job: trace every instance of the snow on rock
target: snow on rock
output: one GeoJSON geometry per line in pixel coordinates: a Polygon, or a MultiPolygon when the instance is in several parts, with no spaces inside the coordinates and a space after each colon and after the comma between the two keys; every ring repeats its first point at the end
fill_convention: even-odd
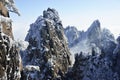
{"type": "Polygon", "coordinates": [[[8,24],[9,22],[9,25],[12,21],[10,18],[2,16],[1,14],[0,16],[0,23],[4,22],[8,24]]]}
{"type": "Polygon", "coordinates": [[[26,65],[24,68],[25,71],[32,71],[37,70],[35,71],[40,71],[39,66],[30,65],[26,65]]]}
{"type": "Polygon", "coordinates": [[[18,40],[16,41],[15,42],[18,48],[20,48],[20,50],[24,50],[27,49],[27,48],[29,44],[27,41],[18,40]]]}
{"type": "Polygon", "coordinates": [[[112,33],[107,29],[101,29],[100,22],[99,20],[95,20],[91,25],[86,32],[82,31],[78,31],[77,29],[73,27],[69,27],[65,28],[65,30],[64,31],[69,43],[68,42],[71,53],[73,53],[73,54],[81,52],[81,51],[85,53],[85,55],[87,54],[91,54],[92,49],[94,48],[95,52],[100,54],[102,50],[105,53],[109,54],[108,55],[113,53],[111,52],[115,49],[116,43],[116,42],[112,33]],[[111,47],[111,51],[110,49],[111,47]]]}
{"type": "Polygon", "coordinates": [[[69,47],[75,46],[73,45],[78,42],[78,41],[81,36],[81,32],[77,30],[74,26],[68,26],[68,27],[64,29],[65,34],[67,38],[68,44],[69,42],[69,47]]]}
{"type": "Polygon", "coordinates": [[[28,41],[29,44],[27,48],[23,53],[24,54],[22,58],[24,67],[25,66],[28,65],[39,66],[40,70],[41,71],[36,71],[34,72],[38,74],[31,73],[33,72],[23,72],[23,74],[27,76],[25,79],[30,77],[32,79],[38,80],[38,79],[42,80],[46,80],[50,79],[50,80],[58,78],[59,75],[59,79],[62,78],[67,71],[71,63],[70,58],[70,53],[67,45],[66,38],[64,34],[64,30],[60,19],[58,13],[55,9],[51,9],[49,8],[43,12],[43,16],[38,17],[38,18],[35,22],[30,25],[30,28],[27,35],[25,40],[28,41]],[[34,76],[35,78],[33,78],[33,74],[34,74],[34,76]]]}
{"type": "Polygon", "coordinates": [[[64,31],[69,43],[70,52],[74,55],[75,55],[75,58],[74,63],[72,68],[66,75],[66,80],[100,80],[119,80],[120,76],[119,67],[120,67],[119,54],[119,46],[120,38],[117,39],[118,43],[117,47],[116,44],[116,42],[113,34],[107,29],[101,29],[100,24],[101,23],[97,20],[95,20],[91,25],[86,32],[82,31],[84,33],[79,33],[82,32],[75,29],[77,28],[71,27],[67,27],[64,31]]]}
{"type": "Polygon", "coordinates": [[[114,66],[115,68],[114,62],[102,54],[100,55],[96,55],[94,51],[92,51],[92,55],[89,55],[85,56],[84,53],[81,52],[80,54],[76,54],[75,57],[75,61],[74,66],[73,66],[71,71],[66,74],[66,80],[118,80],[120,79],[119,74],[118,75],[119,69],[118,71],[114,71],[114,66]]]}
{"type": "Polygon", "coordinates": [[[2,28],[2,32],[7,35],[11,37],[13,40],[14,38],[13,39],[12,29],[12,20],[10,19],[9,12],[5,5],[5,3],[6,5],[5,0],[1,0],[0,3],[0,25],[2,28]]]}
{"type": "Polygon", "coordinates": [[[7,7],[6,9],[6,4],[5,0],[0,0],[0,80],[20,80],[21,74],[20,74],[22,70],[22,62],[19,52],[19,50],[13,39],[12,28],[11,22],[12,22],[10,18],[9,17],[9,13],[7,7]]]}
{"type": "Polygon", "coordinates": [[[91,25],[86,32],[88,39],[92,40],[93,39],[101,38],[101,34],[100,36],[101,32],[101,29],[99,20],[95,20],[91,25]]]}
{"type": "Polygon", "coordinates": [[[101,29],[100,24],[101,23],[97,20],[95,20],[87,31],[82,34],[83,36],[74,33],[81,32],[77,30],[74,30],[74,28],[68,29],[71,27],[68,27],[64,30],[66,34],[67,40],[68,38],[69,45],[75,45],[73,46],[69,46],[70,50],[72,54],[75,54],[75,58],[73,66],[70,71],[69,70],[65,77],[66,80],[119,80],[120,78],[120,73],[119,69],[120,65],[120,54],[119,56],[120,48],[120,37],[117,38],[117,43],[116,41],[113,34],[107,29],[101,29]],[[78,36],[77,38],[73,38],[73,34],[74,36],[78,36]]]}
{"type": "Polygon", "coordinates": [[[17,48],[16,47],[16,46],[13,40],[8,36],[3,33],[0,32],[0,55],[1,53],[0,58],[0,63],[1,61],[0,68],[0,79],[3,80],[14,80],[18,79],[19,80],[21,76],[20,71],[22,70],[21,66],[22,68],[21,58],[17,48]]]}

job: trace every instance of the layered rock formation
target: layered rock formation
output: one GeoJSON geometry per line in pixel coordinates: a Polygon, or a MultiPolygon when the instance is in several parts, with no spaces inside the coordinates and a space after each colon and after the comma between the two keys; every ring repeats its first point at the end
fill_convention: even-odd
{"type": "Polygon", "coordinates": [[[24,56],[23,59],[23,63],[25,67],[28,66],[32,66],[39,67],[40,71],[37,69],[35,69],[33,73],[31,71],[27,70],[22,73],[27,76],[26,79],[29,76],[30,79],[41,80],[46,80],[51,79],[49,80],[63,79],[64,74],[67,72],[68,68],[69,67],[71,63],[70,58],[70,53],[67,44],[66,39],[64,35],[64,30],[58,14],[58,13],[55,9],[51,9],[49,8],[43,12],[43,16],[38,17],[38,18],[34,23],[30,25],[30,28],[25,40],[29,42],[28,48],[23,52],[24,56]],[[31,75],[36,75],[36,77],[35,77],[31,75]]]}

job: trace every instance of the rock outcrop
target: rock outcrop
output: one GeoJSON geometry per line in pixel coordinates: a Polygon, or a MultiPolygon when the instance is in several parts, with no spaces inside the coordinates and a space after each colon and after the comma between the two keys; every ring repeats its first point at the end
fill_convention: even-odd
{"type": "Polygon", "coordinates": [[[77,28],[76,28],[73,26],[69,26],[65,28],[64,31],[65,34],[67,38],[69,44],[69,48],[73,47],[78,43],[84,38],[83,35],[84,37],[83,33],[84,35],[84,31],[78,31],[77,28]]]}
{"type": "Polygon", "coordinates": [[[20,73],[20,72],[22,68],[21,69],[22,65],[21,60],[18,50],[18,49],[16,45],[13,41],[9,36],[4,34],[5,33],[0,32],[0,79],[3,80],[19,80],[21,76],[20,73]]]}
{"type": "Polygon", "coordinates": [[[5,6],[5,0],[1,0],[0,3],[0,17],[4,19],[2,20],[4,21],[0,20],[0,23],[2,27],[2,32],[7,35],[11,37],[13,39],[12,27],[11,18],[10,20],[9,16],[10,18],[9,13],[6,7],[5,6]],[[7,20],[5,20],[6,17],[7,20]]]}
{"type": "Polygon", "coordinates": [[[80,53],[81,51],[85,53],[91,53],[91,52],[94,47],[95,52],[100,54],[102,50],[106,55],[111,55],[116,46],[116,42],[114,37],[112,33],[107,29],[101,29],[100,23],[99,20],[95,20],[88,29],[88,30],[84,32],[85,31],[79,31],[75,28],[73,27],[69,27],[65,28],[65,34],[68,40],[68,42],[71,53],[80,53]]]}
{"type": "Polygon", "coordinates": [[[9,13],[6,7],[6,5],[5,0],[0,0],[0,80],[20,80],[21,75],[20,72],[22,69],[22,65],[21,58],[19,54],[19,50],[15,43],[15,41],[13,39],[11,20],[9,17],[9,13]]]}
{"type": "Polygon", "coordinates": [[[101,28],[99,20],[95,20],[91,25],[86,32],[87,37],[90,42],[93,42],[99,43],[101,38],[101,28]],[[97,42],[97,41],[98,41],[99,42],[97,42]]]}
{"type": "Polygon", "coordinates": [[[23,74],[24,74],[28,77],[29,74],[29,78],[37,80],[46,80],[50,79],[51,80],[62,79],[67,71],[71,63],[70,58],[70,53],[67,45],[66,38],[64,34],[64,30],[61,22],[59,18],[58,12],[54,9],[51,9],[49,8],[43,12],[43,16],[38,17],[38,18],[34,23],[30,25],[30,28],[25,40],[29,42],[29,44],[27,48],[23,53],[24,54],[23,61],[24,66],[35,66],[40,68],[40,72],[39,70],[34,71],[34,73],[31,73],[31,71],[24,71],[23,74]],[[35,77],[31,76],[34,75],[33,74],[37,76],[35,77]],[[36,74],[37,73],[39,74],[36,74]]]}

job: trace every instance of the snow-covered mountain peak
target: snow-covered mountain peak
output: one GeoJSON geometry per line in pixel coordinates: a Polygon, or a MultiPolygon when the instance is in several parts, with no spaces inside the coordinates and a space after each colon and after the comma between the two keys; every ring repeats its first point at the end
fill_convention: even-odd
{"type": "MultiPolygon", "coordinates": [[[[66,38],[64,34],[64,30],[61,22],[58,15],[57,11],[55,9],[51,9],[49,8],[43,12],[43,16],[38,17],[38,18],[34,23],[30,25],[30,28],[26,38],[26,41],[30,42],[27,48],[21,55],[23,55],[23,62],[24,66],[31,65],[35,66],[39,66],[40,67],[40,71],[41,75],[39,75],[40,80],[45,80],[49,79],[51,80],[57,78],[57,76],[63,77],[62,76],[59,72],[60,70],[62,73],[62,74],[66,73],[66,72],[71,64],[70,55],[72,54],[70,54],[66,40],[66,38]]],[[[29,73],[24,72],[27,74],[29,73]]]]}
{"type": "Polygon", "coordinates": [[[101,28],[99,20],[95,20],[91,25],[86,32],[86,34],[89,40],[91,41],[96,40],[101,38],[101,28]]]}
{"type": "Polygon", "coordinates": [[[55,9],[48,8],[48,9],[43,11],[43,17],[45,18],[54,20],[55,22],[59,22],[60,20],[58,13],[55,9]]]}
{"type": "Polygon", "coordinates": [[[93,26],[95,27],[100,27],[100,21],[99,20],[95,20],[95,22],[94,20],[91,26],[95,25],[93,26]]]}
{"type": "Polygon", "coordinates": [[[77,29],[77,28],[73,26],[69,26],[65,28],[64,31],[66,36],[67,36],[69,44],[73,44],[76,39],[77,41],[78,37],[79,39],[80,33],[77,29]]]}
{"type": "Polygon", "coordinates": [[[116,45],[115,41],[114,36],[108,29],[101,29],[100,22],[99,20],[97,20],[93,21],[93,22],[86,32],[82,31],[78,31],[77,29],[72,26],[73,27],[68,27],[64,30],[65,32],[65,34],[68,40],[69,44],[69,46],[71,53],[78,53],[82,51],[83,52],[88,53],[89,51],[89,54],[92,50],[92,48],[94,48],[96,52],[97,53],[101,53],[101,49],[102,51],[103,49],[104,53],[108,53],[112,54],[112,52],[114,49],[116,45]]]}
{"type": "Polygon", "coordinates": [[[102,31],[102,36],[103,40],[106,40],[115,41],[114,35],[111,33],[109,29],[103,28],[102,31]]]}
{"type": "Polygon", "coordinates": [[[100,29],[100,24],[99,20],[95,20],[88,29],[87,32],[90,32],[93,31],[91,32],[95,31],[99,31],[100,29]]]}

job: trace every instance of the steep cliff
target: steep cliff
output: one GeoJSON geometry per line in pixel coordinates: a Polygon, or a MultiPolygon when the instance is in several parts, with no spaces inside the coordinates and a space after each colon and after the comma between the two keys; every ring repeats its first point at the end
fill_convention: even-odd
{"type": "Polygon", "coordinates": [[[44,80],[51,79],[49,80],[58,79],[56,78],[62,79],[64,75],[67,71],[71,63],[70,58],[70,53],[67,44],[66,39],[64,34],[64,30],[61,22],[59,18],[58,12],[54,9],[51,9],[49,8],[43,12],[43,16],[38,17],[38,18],[34,23],[30,25],[30,28],[25,40],[29,42],[28,48],[23,52],[24,56],[23,59],[23,63],[25,67],[28,66],[33,66],[38,67],[40,68],[40,72],[38,69],[37,72],[38,73],[37,75],[35,70],[34,73],[32,73],[29,71],[24,71],[24,73],[26,76],[30,75],[28,76],[32,79],[38,80],[39,77],[39,80],[44,80]],[[32,76],[32,74],[36,75],[36,77],[32,76]]]}
{"type": "Polygon", "coordinates": [[[4,0],[0,1],[0,16],[2,19],[0,21],[1,27],[2,25],[2,32],[9,36],[13,39],[12,26],[12,22],[11,24],[12,20],[8,17],[10,17],[9,14],[8,10],[7,9],[4,4],[5,4],[4,0]]]}
{"type": "MultiPolygon", "coordinates": [[[[6,4],[6,0],[0,0],[0,80],[20,80],[21,74],[20,76],[20,72],[22,69],[22,65],[21,58],[19,54],[19,49],[14,40],[13,39],[11,20],[9,17],[9,13],[7,7],[5,7],[9,4],[6,4]]],[[[10,1],[8,0],[7,0],[8,2],[10,1]]]]}

